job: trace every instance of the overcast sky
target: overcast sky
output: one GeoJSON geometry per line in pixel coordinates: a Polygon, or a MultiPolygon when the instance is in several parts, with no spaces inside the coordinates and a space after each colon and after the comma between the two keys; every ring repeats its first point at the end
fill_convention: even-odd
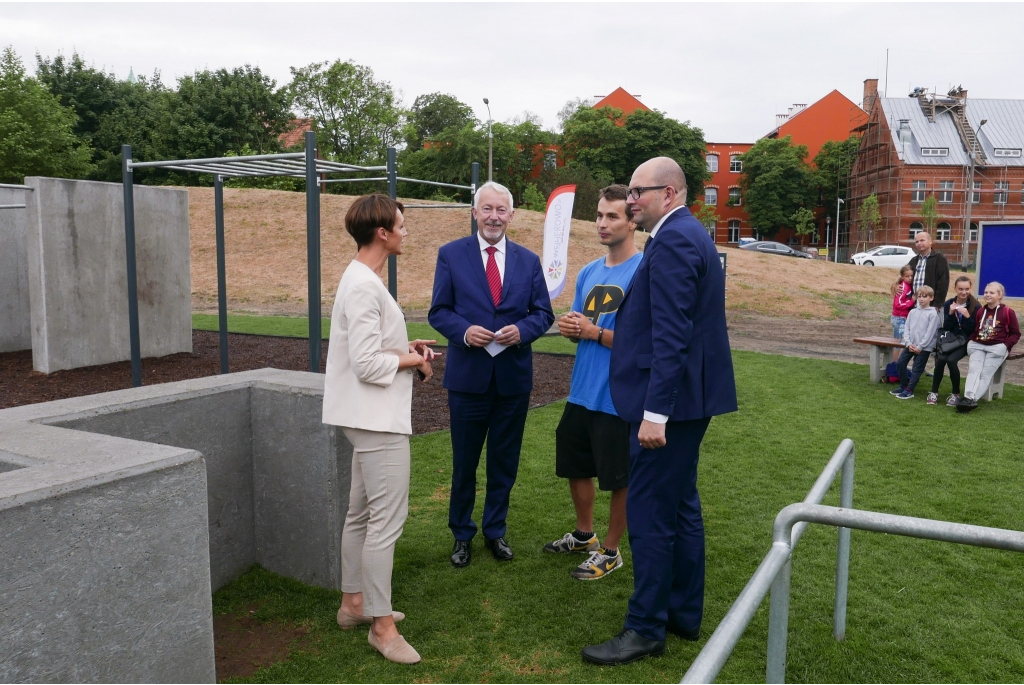
{"type": "Polygon", "coordinates": [[[974,97],[1024,99],[1024,48],[1016,38],[1024,21],[1024,4],[903,4],[640,4],[636,3],[410,4],[137,3],[0,4],[0,46],[12,45],[32,71],[37,51],[45,57],[76,50],[88,61],[124,77],[132,67],[137,75],[160,69],[165,85],[196,70],[254,64],[284,85],[290,78],[289,68],[323,60],[352,59],[402,91],[406,105],[421,93],[448,92],[474,107],[479,118],[488,117],[481,98],[489,97],[495,120],[506,120],[526,110],[539,114],[547,128],[557,125],[556,113],[569,98],[604,95],[621,85],[650,107],[702,128],[709,142],[751,142],[774,128],[775,115],[795,103],[812,103],[835,88],[860,104],[864,78],[880,78],[879,89],[886,87],[886,51],[889,47],[888,96],[905,97],[911,84],[945,89],[960,84],[974,97]]]}

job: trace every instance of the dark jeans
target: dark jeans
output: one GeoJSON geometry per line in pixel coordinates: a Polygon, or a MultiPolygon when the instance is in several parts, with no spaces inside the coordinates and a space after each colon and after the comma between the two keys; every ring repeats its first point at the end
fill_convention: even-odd
{"type": "Polygon", "coordinates": [[[952,394],[960,395],[960,386],[961,378],[958,363],[961,359],[967,355],[967,347],[964,345],[945,356],[937,352],[931,392],[938,393],[940,385],[944,375],[945,367],[948,366],[950,379],[952,386],[952,394]]]}
{"type": "Polygon", "coordinates": [[[924,372],[927,361],[930,355],[929,351],[922,351],[916,354],[910,351],[909,348],[904,348],[899,357],[897,363],[897,367],[900,380],[900,386],[913,391],[924,372]],[[914,361],[913,366],[908,378],[907,366],[912,358],[914,361]]]}

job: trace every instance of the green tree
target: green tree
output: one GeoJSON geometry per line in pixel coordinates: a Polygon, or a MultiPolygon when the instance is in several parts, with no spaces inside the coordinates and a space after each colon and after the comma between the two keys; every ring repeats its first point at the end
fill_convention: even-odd
{"type": "Polygon", "coordinates": [[[386,149],[398,142],[403,119],[398,98],[390,83],[375,78],[372,69],[347,61],[336,60],[332,63],[318,62],[303,67],[290,69],[293,79],[289,87],[295,106],[316,122],[318,145],[322,154],[337,161],[355,164],[378,163],[385,159],[386,149]]]}
{"type": "Polygon", "coordinates": [[[815,182],[823,206],[827,208],[835,208],[838,198],[846,199],[850,172],[858,154],[860,142],[860,138],[852,134],[848,139],[841,141],[826,141],[813,161],[815,182]]]}
{"type": "Polygon", "coordinates": [[[925,199],[920,210],[920,216],[923,222],[925,230],[933,234],[938,222],[944,216],[938,211],[937,200],[933,194],[925,199]]]}
{"type": "Polygon", "coordinates": [[[866,234],[869,242],[874,240],[874,232],[882,225],[882,218],[879,209],[879,202],[877,196],[872,193],[861,204],[859,210],[859,226],[863,234],[866,234]]]}
{"type": "Polygon", "coordinates": [[[73,131],[80,139],[90,145],[103,117],[117,108],[119,83],[113,75],[88,66],[76,50],[68,60],[62,53],[53,58],[44,58],[36,53],[37,77],[59,100],[63,106],[72,108],[78,117],[73,131]]]}
{"type": "Polygon", "coordinates": [[[628,137],[620,169],[614,176],[617,182],[628,183],[633,172],[641,163],[654,157],[663,156],[674,159],[685,173],[688,187],[687,205],[703,196],[705,183],[711,178],[704,156],[706,146],[702,130],[692,126],[687,122],[679,122],[655,110],[637,110],[625,119],[624,129],[628,137]]]}
{"type": "Polygon", "coordinates": [[[591,221],[595,219],[600,189],[615,183],[610,176],[602,174],[595,174],[583,163],[576,161],[569,161],[564,167],[553,169],[546,169],[542,172],[537,180],[538,189],[547,198],[556,187],[564,185],[576,185],[576,190],[572,214],[573,218],[591,221]]]}
{"type": "Polygon", "coordinates": [[[741,182],[746,209],[752,225],[756,227],[761,235],[771,238],[782,228],[792,227],[798,210],[802,208],[812,209],[817,196],[811,168],[805,161],[808,151],[806,146],[792,144],[790,136],[779,139],[763,138],[739,158],[744,162],[741,182]]]}
{"type": "Polygon", "coordinates": [[[546,199],[534,183],[529,183],[524,192],[521,206],[526,209],[541,212],[546,211],[546,199]]]}
{"type": "Polygon", "coordinates": [[[460,129],[474,121],[472,108],[451,95],[437,92],[418,96],[407,114],[407,122],[403,130],[403,135],[408,149],[417,150],[423,148],[423,141],[439,134],[446,129],[453,127],[460,129]]]}
{"type": "Polygon", "coordinates": [[[77,118],[72,108],[66,107],[37,80],[26,76],[24,66],[12,47],[6,47],[0,55],[0,182],[21,183],[25,176],[36,175],[82,178],[91,171],[91,149],[73,134],[77,118]]]}
{"type": "Polygon", "coordinates": [[[159,136],[165,154],[173,158],[203,158],[223,156],[229,150],[240,150],[246,145],[260,154],[279,150],[278,138],[292,119],[287,91],[276,88],[276,82],[256,67],[246,65],[229,70],[201,71],[179,79],[177,93],[167,99],[165,118],[159,136]]]}
{"type": "Polygon", "coordinates": [[[795,233],[798,235],[811,235],[816,229],[816,224],[814,212],[810,209],[806,207],[800,207],[793,215],[790,220],[795,233]]]}
{"type": "Polygon", "coordinates": [[[626,170],[627,143],[628,133],[622,124],[623,114],[620,109],[605,107],[598,110],[582,106],[565,121],[562,137],[562,153],[564,158],[585,166],[594,175],[622,181],[626,173],[632,174],[633,169],[626,170]]]}
{"type": "Polygon", "coordinates": [[[715,227],[720,219],[714,206],[705,204],[702,199],[696,199],[691,206],[691,210],[695,218],[705,226],[713,236],[715,227]]]}

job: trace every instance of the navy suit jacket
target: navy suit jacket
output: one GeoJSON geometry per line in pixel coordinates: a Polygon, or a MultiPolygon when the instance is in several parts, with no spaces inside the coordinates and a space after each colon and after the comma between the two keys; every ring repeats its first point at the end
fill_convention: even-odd
{"type": "Polygon", "coordinates": [[[507,239],[502,297],[497,307],[493,303],[476,234],[444,244],[439,250],[434,278],[432,302],[428,317],[429,324],[449,340],[443,387],[459,392],[484,393],[494,376],[499,395],[514,395],[532,392],[532,343],[549,329],[554,318],[539,256],[507,239]],[[522,341],[493,357],[483,348],[467,346],[463,342],[466,331],[473,324],[494,332],[512,323],[518,327],[522,341]]]}
{"type": "Polygon", "coordinates": [[[646,248],[641,262],[618,310],[610,366],[610,390],[617,413],[628,422],[641,422],[645,411],[669,416],[670,421],[694,420],[734,411],[737,407],[734,375],[725,317],[725,279],[715,245],[702,224],[684,206],[668,217],[646,248]]]}

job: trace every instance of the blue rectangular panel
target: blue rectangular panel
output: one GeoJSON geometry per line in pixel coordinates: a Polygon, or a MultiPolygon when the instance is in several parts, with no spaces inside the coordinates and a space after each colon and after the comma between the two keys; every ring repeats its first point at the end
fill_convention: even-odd
{"type": "Polygon", "coordinates": [[[979,241],[980,263],[978,267],[978,291],[983,292],[986,284],[996,280],[1004,285],[1007,297],[1024,298],[1024,223],[1000,223],[994,224],[982,223],[979,241]]]}

